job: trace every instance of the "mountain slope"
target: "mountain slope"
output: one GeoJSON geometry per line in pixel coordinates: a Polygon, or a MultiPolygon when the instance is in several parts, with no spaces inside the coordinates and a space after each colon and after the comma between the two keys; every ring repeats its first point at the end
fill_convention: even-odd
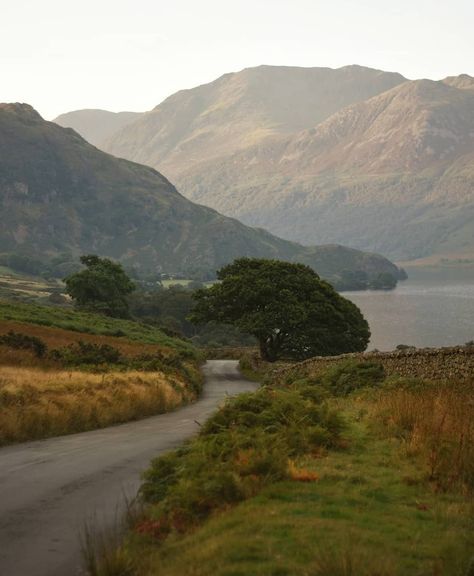
{"type": "Polygon", "coordinates": [[[174,179],[184,172],[187,168],[200,162],[217,159],[261,142],[274,134],[288,134],[315,125],[346,105],[357,102],[384,91],[405,81],[401,75],[351,65],[339,69],[260,66],[225,75],[210,83],[176,93],[132,124],[119,131],[105,144],[104,149],[112,154],[156,167],[174,179]]]}
{"type": "Polygon", "coordinates": [[[285,69],[262,67],[223,77],[208,85],[179,93],[116,134],[106,145],[111,152],[158,167],[174,181],[185,196],[253,226],[261,226],[280,236],[306,244],[341,243],[403,259],[417,258],[433,254],[474,254],[474,78],[464,74],[437,82],[427,80],[405,81],[403,77],[357,67],[329,71],[325,69],[296,69],[295,76],[305,78],[288,90],[283,78],[285,69]],[[181,117],[179,112],[198,101],[202,107],[181,117]],[[234,96],[233,105],[223,98],[224,86],[234,96]]]}
{"type": "Polygon", "coordinates": [[[73,131],[43,120],[35,110],[26,104],[0,104],[0,203],[2,214],[2,227],[0,231],[0,251],[8,253],[21,253],[42,258],[51,257],[69,251],[73,254],[94,253],[115,258],[146,271],[188,272],[199,270],[211,271],[239,256],[271,257],[306,262],[326,277],[341,269],[362,269],[374,274],[385,271],[397,275],[399,270],[385,258],[337,246],[308,248],[277,238],[262,230],[249,228],[208,208],[194,204],[179,194],[166,178],[151,168],[116,158],[98,150],[73,131]]]}
{"type": "Polygon", "coordinates": [[[304,242],[336,242],[349,243],[362,249],[380,251],[396,258],[411,258],[434,253],[474,253],[474,91],[454,88],[443,83],[423,80],[406,83],[364,102],[345,108],[314,128],[287,138],[280,138],[225,159],[213,171],[209,165],[181,177],[178,182],[192,199],[214,206],[225,213],[235,214],[244,221],[253,225],[264,226],[285,237],[304,242]],[[239,176],[241,166],[246,166],[244,176],[239,176]],[[226,182],[235,182],[234,186],[226,186],[226,182]]]}
{"type": "Polygon", "coordinates": [[[135,112],[120,112],[116,113],[104,110],[96,109],[86,109],[69,112],[61,115],[54,119],[54,122],[63,127],[71,127],[90,143],[99,147],[116,132],[127,125],[137,120],[143,114],[135,112]]]}

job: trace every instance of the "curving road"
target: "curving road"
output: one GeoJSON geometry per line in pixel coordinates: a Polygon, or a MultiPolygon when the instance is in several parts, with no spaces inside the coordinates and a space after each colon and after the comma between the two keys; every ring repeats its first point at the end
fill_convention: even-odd
{"type": "Polygon", "coordinates": [[[198,431],[198,422],[203,422],[216,408],[225,396],[256,389],[257,385],[241,378],[236,361],[217,360],[207,362],[204,368],[206,380],[202,396],[197,402],[171,413],[105,429],[7,447],[0,449],[0,576],[72,576],[81,573],[79,535],[86,521],[96,517],[102,524],[113,520],[124,503],[124,495],[133,496],[139,487],[140,475],[153,457],[176,447],[198,431]]]}

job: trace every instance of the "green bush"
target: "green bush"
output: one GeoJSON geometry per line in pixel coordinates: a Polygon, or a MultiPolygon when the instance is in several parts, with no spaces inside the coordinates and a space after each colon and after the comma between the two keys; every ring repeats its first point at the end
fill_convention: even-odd
{"type": "Polygon", "coordinates": [[[328,369],[320,379],[321,384],[329,390],[332,395],[339,396],[346,396],[356,390],[367,387],[375,387],[380,385],[385,379],[385,372],[383,367],[380,363],[374,362],[358,362],[350,361],[348,362],[340,363],[328,369]]]}
{"type": "Polygon", "coordinates": [[[0,344],[16,349],[24,349],[33,351],[36,356],[40,358],[46,354],[47,346],[44,341],[37,337],[9,331],[6,335],[0,336],[0,344]]]}

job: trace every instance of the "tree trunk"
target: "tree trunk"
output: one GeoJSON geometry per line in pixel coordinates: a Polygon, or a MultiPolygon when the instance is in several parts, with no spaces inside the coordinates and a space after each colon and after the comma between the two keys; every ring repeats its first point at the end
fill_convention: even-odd
{"type": "Polygon", "coordinates": [[[274,348],[272,339],[267,337],[259,338],[260,357],[261,355],[262,360],[269,362],[275,362],[277,359],[277,354],[274,348]]]}

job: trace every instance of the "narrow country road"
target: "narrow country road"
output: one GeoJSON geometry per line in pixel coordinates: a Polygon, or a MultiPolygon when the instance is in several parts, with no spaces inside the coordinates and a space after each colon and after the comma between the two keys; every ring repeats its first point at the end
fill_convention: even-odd
{"type": "Polygon", "coordinates": [[[81,573],[79,534],[86,522],[95,516],[100,522],[112,521],[124,503],[124,495],[133,496],[139,487],[140,475],[152,458],[179,445],[197,431],[199,422],[203,422],[226,396],[255,389],[257,385],[241,378],[236,361],[217,360],[207,362],[204,368],[206,379],[203,395],[196,403],[170,413],[105,429],[7,447],[0,449],[0,576],[74,576],[81,573]]]}

